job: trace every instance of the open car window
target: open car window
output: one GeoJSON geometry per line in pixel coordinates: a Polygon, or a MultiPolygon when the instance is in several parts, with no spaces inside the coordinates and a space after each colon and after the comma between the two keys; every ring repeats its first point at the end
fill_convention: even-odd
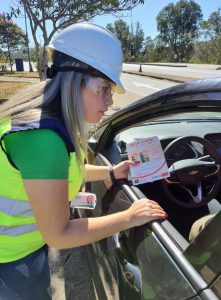
{"type": "MultiPolygon", "coordinates": [[[[138,139],[147,138],[157,135],[161,142],[162,148],[165,149],[167,145],[177,138],[183,136],[199,136],[209,141],[216,149],[221,158],[221,112],[199,112],[174,114],[167,117],[159,118],[146,122],[139,123],[127,128],[116,134],[115,141],[122,160],[127,159],[127,152],[126,145],[138,139]]],[[[184,251],[184,255],[189,262],[211,288],[216,296],[221,298],[221,265],[220,261],[221,241],[220,229],[221,227],[221,213],[220,211],[214,219],[184,251]]],[[[167,161],[169,167],[175,160],[196,159],[207,154],[205,151],[204,146],[196,142],[191,145],[184,144],[174,149],[167,161]]],[[[152,199],[157,195],[156,190],[160,190],[161,185],[155,182],[138,186],[144,194],[152,199]]],[[[178,224],[179,220],[175,220],[173,224],[180,231],[178,224]]],[[[181,194],[184,192],[178,188],[175,191],[176,194],[181,194]]],[[[181,220],[182,218],[182,208],[178,213],[181,220]]],[[[189,214],[195,214],[198,219],[196,211],[190,211],[189,214]]],[[[205,206],[204,214],[210,213],[205,206]]],[[[184,238],[188,240],[187,233],[184,238]]],[[[189,219],[187,222],[195,222],[189,219]]],[[[167,211],[166,203],[164,209],[167,211]]],[[[188,214],[186,211],[183,215],[188,214]]],[[[218,196],[221,194],[219,190],[218,196]]]]}

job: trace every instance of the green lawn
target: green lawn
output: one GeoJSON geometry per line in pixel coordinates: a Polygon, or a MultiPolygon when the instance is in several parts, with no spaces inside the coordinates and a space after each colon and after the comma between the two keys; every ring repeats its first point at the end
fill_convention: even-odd
{"type": "Polygon", "coordinates": [[[0,81],[0,102],[1,100],[5,100],[7,99],[15,93],[20,89],[30,86],[31,83],[23,82],[16,82],[4,81],[0,81]]]}

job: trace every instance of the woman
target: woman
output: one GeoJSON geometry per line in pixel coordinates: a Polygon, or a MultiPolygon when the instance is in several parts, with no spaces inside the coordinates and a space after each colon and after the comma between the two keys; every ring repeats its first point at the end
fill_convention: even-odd
{"type": "Polygon", "coordinates": [[[0,131],[1,140],[0,161],[0,246],[0,294],[5,299],[50,299],[50,278],[47,260],[45,254],[45,244],[55,248],[62,249],[80,246],[102,239],[122,230],[141,225],[152,220],[166,218],[165,212],[158,204],[151,200],[143,199],[132,204],[128,210],[107,216],[96,218],[70,220],[69,211],[69,201],[75,197],[84,181],[95,181],[102,180],[110,182],[113,175],[117,179],[127,177],[128,171],[133,162],[126,161],[114,166],[112,170],[107,167],[84,165],[86,149],[85,123],[98,123],[113,102],[112,95],[113,91],[124,92],[120,77],[122,65],[122,54],[119,41],[110,32],[103,28],[89,23],[79,23],[68,27],[56,35],[47,48],[52,56],[53,65],[48,69],[47,74],[51,79],[35,88],[15,97],[1,105],[0,118],[1,122],[0,131]]]}

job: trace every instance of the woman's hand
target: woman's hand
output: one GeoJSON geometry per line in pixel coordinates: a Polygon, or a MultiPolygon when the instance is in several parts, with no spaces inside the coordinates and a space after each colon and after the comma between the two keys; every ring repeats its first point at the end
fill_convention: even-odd
{"type": "Polygon", "coordinates": [[[131,227],[138,226],[142,225],[148,222],[158,219],[166,219],[168,216],[164,210],[159,206],[159,204],[154,201],[147,199],[144,199],[146,198],[135,201],[126,212],[129,214],[129,218],[131,226],[131,227]]]}
{"type": "Polygon", "coordinates": [[[131,165],[132,166],[137,165],[137,162],[132,162],[134,161],[125,160],[127,161],[124,161],[114,166],[113,165],[113,170],[115,178],[116,179],[123,179],[128,177],[128,173],[131,165]]]}

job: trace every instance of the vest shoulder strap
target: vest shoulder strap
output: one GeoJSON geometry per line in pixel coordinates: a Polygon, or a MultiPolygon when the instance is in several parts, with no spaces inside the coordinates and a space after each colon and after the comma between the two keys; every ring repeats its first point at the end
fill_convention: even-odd
{"type": "Polygon", "coordinates": [[[11,129],[9,130],[4,132],[0,138],[0,141],[2,149],[4,150],[2,146],[2,140],[4,139],[5,135],[9,134],[13,132],[25,131],[26,130],[46,129],[50,129],[54,131],[62,138],[66,145],[67,149],[69,153],[75,151],[73,143],[72,143],[69,135],[67,130],[61,120],[55,118],[50,117],[42,119],[38,121],[32,122],[25,124],[14,125],[12,122],[11,129]]]}

